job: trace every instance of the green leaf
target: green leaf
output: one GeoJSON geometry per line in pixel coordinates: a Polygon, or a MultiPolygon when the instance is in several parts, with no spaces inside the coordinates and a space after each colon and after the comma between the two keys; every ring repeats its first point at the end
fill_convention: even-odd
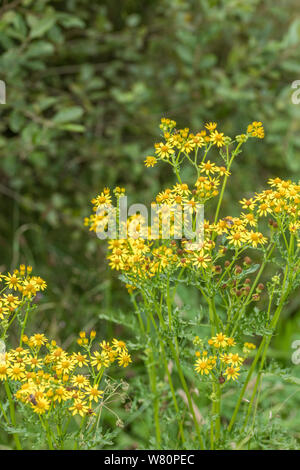
{"type": "Polygon", "coordinates": [[[85,127],[83,125],[77,124],[73,124],[69,123],[71,124],[64,124],[59,126],[60,129],[75,132],[79,132],[77,133],[83,132],[85,131],[85,127]]]}
{"type": "Polygon", "coordinates": [[[84,21],[82,19],[72,15],[70,15],[66,13],[59,13],[58,16],[59,23],[65,27],[66,28],[83,28],[85,25],[84,21]]]}
{"type": "Polygon", "coordinates": [[[34,151],[28,155],[28,160],[37,168],[45,168],[47,165],[47,156],[45,152],[39,151],[34,151]]]}
{"type": "Polygon", "coordinates": [[[38,38],[42,36],[55,24],[56,20],[57,19],[53,16],[49,16],[39,20],[38,18],[36,22],[35,21],[31,27],[30,37],[31,39],[38,38]]]}
{"type": "Polygon", "coordinates": [[[300,385],[300,378],[293,376],[289,376],[284,379],[284,380],[290,383],[300,385]]]}
{"type": "Polygon", "coordinates": [[[64,108],[57,112],[53,119],[53,122],[57,124],[66,123],[77,120],[78,119],[83,115],[83,110],[80,106],[76,106],[72,107],[64,108]]]}
{"type": "Polygon", "coordinates": [[[44,41],[40,40],[42,41],[37,41],[32,43],[28,48],[25,54],[23,55],[27,58],[31,58],[35,57],[40,58],[41,56],[50,55],[54,52],[54,47],[50,42],[44,41]]]}

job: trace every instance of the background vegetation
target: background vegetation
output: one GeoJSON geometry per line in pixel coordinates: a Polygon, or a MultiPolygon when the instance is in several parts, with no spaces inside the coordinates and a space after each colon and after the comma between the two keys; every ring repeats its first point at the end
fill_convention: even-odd
{"type": "MultiPolygon", "coordinates": [[[[22,262],[33,264],[36,273],[45,278],[49,286],[33,322],[37,328],[70,344],[80,329],[94,327],[104,335],[120,333],[120,327],[104,318],[120,318],[120,311],[130,317],[130,304],[116,277],[108,270],[101,242],[85,232],[82,222],[90,210],[89,201],[104,186],[125,186],[135,202],[147,202],[174,177],[168,170],[145,170],[143,160],[158,139],[158,123],[162,115],[175,119],[180,127],[200,128],[205,121],[216,120],[228,135],[240,134],[252,120],[263,121],[267,137],[261,142],[249,142],[233,169],[232,183],[224,207],[224,214],[237,214],[239,199],[263,188],[267,179],[275,176],[298,179],[300,174],[300,107],[291,103],[291,83],[300,77],[300,18],[297,0],[171,0],[104,0],[93,2],[86,0],[13,0],[0,2],[0,78],[7,84],[7,104],[0,107],[0,237],[1,271],[13,268],[22,262]]],[[[278,336],[272,344],[280,362],[291,367],[291,340],[300,338],[299,295],[290,302],[278,336]]],[[[299,404],[300,397],[296,394],[283,406],[285,426],[299,440],[299,417],[295,419],[294,410],[299,404]]],[[[119,446],[145,445],[141,435],[141,422],[137,420],[122,435],[119,446]]],[[[287,386],[276,395],[279,401],[290,396],[287,386]]],[[[142,374],[141,364],[137,362],[132,375],[142,374]]],[[[277,406],[268,395],[264,402],[268,407],[277,406]]],[[[183,299],[189,302],[197,309],[197,299],[183,299]]],[[[121,334],[131,335],[124,327],[121,334]]]]}

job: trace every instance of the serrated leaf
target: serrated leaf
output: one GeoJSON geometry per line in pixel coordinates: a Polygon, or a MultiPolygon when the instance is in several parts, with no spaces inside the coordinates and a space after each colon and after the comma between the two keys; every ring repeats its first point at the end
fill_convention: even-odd
{"type": "Polygon", "coordinates": [[[289,383],[300,385],[300,378],[294,376],[290,376],[283,379],[289,383]]]}

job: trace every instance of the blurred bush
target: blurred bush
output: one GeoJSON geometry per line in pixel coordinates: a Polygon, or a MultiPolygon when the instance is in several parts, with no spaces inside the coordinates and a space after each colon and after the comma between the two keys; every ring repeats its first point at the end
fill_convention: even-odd
{"type": "Polygon", "coordinates": [[[0,155],[1,229],[0,248],[3,267],[14,267],[21,261],[33,262],[36,271],[47,279],[49,286],[44,309],[57,314],[36,318],[37,323],[53,330],[65,327],[67,335],[82,326],[82,314],[91,327],[100,309],[125,309],[124,296],[106,268],[100,242],[88,236],[82,225],[82,219],[89,211],[89,200],[105,185],[125,185],[136,202],[148,201],[173,175],[154,169],[145,171],[143,161],[158,138],[158,122],[163,115],[178,120],[178,126],[189,126],[195,131],[209,120],[216,120],[224,132],[233,135],[241,133],[252,120],[262,120],[266,129],[265,141],[248,144],[233,170],[232,184],[225,205],[226,213],[238,211],[237,200],[253,191],[260,190],[269,176],[300,178],[300,107],[291,103],[291,83],[300,77],[300,17],[297,13],[298,0],[248,0],[172,0],[115,0],[92,2],[85,0],[13,0],[1,3],[0,12],[0,78],[7,84],[7,105],[0,105],[0,155]]]}

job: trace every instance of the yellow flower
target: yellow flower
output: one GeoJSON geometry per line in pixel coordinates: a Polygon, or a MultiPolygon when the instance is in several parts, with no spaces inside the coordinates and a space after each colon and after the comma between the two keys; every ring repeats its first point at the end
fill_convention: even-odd
{"type": "Polygon", "coordinates": [[[241,247],[242,244],[247,240],[244,232],[243,232],[239,230],[236,231],[232,231],[231,234],[227,236],[227,238],[230,244],[232,244],[236,247],[241,247]]]}
{"type": "Polygon", "coordinates": [[[145,160],[144,161],[146,167],[154,167],[157,162],[157,159],[155,157],[151,156],[147,156],[145,160]]]}
{"type": "Polygon", "coordinates": [[[230,337],[227,337],[227,340],[226,338],[228,346],[231,347],[235,346],[236,342],[235,342],[234,338],[230,337]]]}
{"type": "Polygon", "coordinates": [[[62,357],[57,364],[56,368],[57,372],[59,372],[63,374],[67,374],[73,370],[75,366],[75,362],[73,358],[62,357]]]}
{"type": "Polygon", "coordinates": [[[88,406],[85,405],[87,404],[79,399],[77,399],[76,401],[75,399],[73,406],[69,407],[69,409],[72,413],[73,417],[74,416],[78,414],[82,417],[87,414],[88,410],[88,406]]]}
{"type": "Polygon", "coordinates": [[[230,354],[224,354],[220,355],[220,357],[221,361],[225,364],[230,364],[231,362],[230,354]]]}
{"type": "Polygon", "coordinates": [[[18,306],[21,302],[18,297],[11,294],[4,294],[2,300],[9,308],[13,308],[14,309],[18,307],[18,306]]]}
{"type": "Polygon", "coordinates": [[[200,133],[195,134],[197,135],[190,134],[190,140],[194,146],[197,146],[199,148],[203,147],[205,144],[205,142],[203,136],[202,137],[200,133]]]}
{"type": "Polygon", "coordinates": [[[253,199],[250,198],[250,199],[243,198],[243,199],[239,201],[242,206],[243,209],[248,209],[252,211],[255,207],[255,203],[253,199]]]}
{"type": "Polygon", "coordinates": [[[22,286],[21,291],[23,295],[24,296],[30,299],[36,295],[38,288],[38,287],[33,279],[27,280],[29,279],[25,279],[22,286]]]}
{"type": "Polygon", "coordinates": [[[244,362],[244,358],[238,355],[240,354],[236,353],[231,353],[229,354],[230,358],[230,363],[233,365],[239,365],[243,363],[244,362]]]}
{"type": "Polygon", "coordinates": [[[5,317],[6,316],[10,315],[10,310],[4,303],[0,301],[0,320],[3,320],[5,317]]]}
{"type": "Polygon", "coordinates": [[[37,357],[28,357],[25,362],[29,365],[30,365],[31,369],[40,369],[42,367],[43,363],[42,359],[38,359],[37,357]]]}
{"type": "Polygon", "coordinates": [[[84,388],[87,386],[88,386],[89,382],[87,378],[82,375],[79,374],[72,377],[71,382],[74,386],[78,387],[79,389],[84,388]]]}
{"type": "Polygon", "coordinates": [[[104,189],[96,198],[91,201],[97,208],[105,205],[106,206],[112,205],[111,204],[111,198],[110,191],[108,188],[104,188],[104,189]]]}
{"type": "Polygon", "coordinates": [[[10,378],[15,381],[19,381],[24,379],[25,377],[25,367],[21,365],[13,365],[12,367],[8,368],[7,373],[9,377],[10,378]]]}
{"type": "Polygon", "coordinates": [[[218,172],[220,176],[230,176],[231,173],[224,167],[216,167],[216,171],[218,172]]]}
{"type": "Polygon", "coordinates": [[[207,255],[201,255],[193,254],[193,260],[192,258],[193,264],[193,265],[197,267],[198,268],[203,267],[205,270],[208,266],[208,264],[211,260],[211,258],[207,255]]]}
{"type": "Polygon", "coordinates": [[[227,336],[226,335],[222,333],[218,333],[215,337],[212,338],[213,344],[216,348],[222,347],[222,348],[227,346],[228,344],[227,340],[227,336]]]}
{"type": "Polygon", "coordinates": [[[267,243],[267,238],[262,235],[262,233],[258,232],[251,231],[247,233],[246,234],[245,236],[247,240],[253,247],[257,247],[260,243],[262,245],[266,243],[267,243]]]}
{"type": "Polygon", "coordinates": [[[188,154],[194,149],[195,145],[195,143],[191,140],[184,142],[182,146],[181,147],[182,150],[187,154],[188,154]]]}
{"type": "Polygon", "coordinates": [[[124,349],[126,352],[127,348],[125,342],[121,341],[118,340],[114,338],[112,342],[113,349],[114,347],[117,352],[122,352],[124,349]]]}
{"type": "Polygon", "coordinates": [[[98,385],[96,384],[94,385],[89,385],[85,390],[86,394],[89,396],[89,400],[92,401],[94,400],[97,403],[99,399],[103,397],[104,392],[102,390],[98,390],[98,385]]]}
{"type": "Polygon", "coordinates": [[[128,353],[127,351],[123,350],[120,354],[119,352],[118,361],[118,365],[121,366],[126,367],[132,362],[131,357],[128,353]]]}
{"type": "Polygon", "coordinates": [[[252,124],[248,125],[247,129],[247,133],[254,137],[260,138],[264,138],[264,129],[261,122],[254,121],[252,124]]]}
{"type": "Polygon", "coordinates": [[[55,361],[55,362],[61,359],[65,359],[67,357],[67,353],[60,347],[55,347],[55,349],[51,352],[50,357],[49,356],[50,361],[55,361]]]}
{"type": "Polygon", "coordinates": [[[80,353],[75,353],[73,354],[73,358],[77,363],[79,367],[82,367],[88,365],[87,355],[84,355],[80,353]]]}
{"type": "Polygon", "coordinates": [[[246,214],[242,213],[241,215],[241,219],[251,226],[255,226],[257,225],[257,221],[253,213],[249,212],[251,213],[246,214]]]}
{"type": "Polygon", "coordinates": [[[53,398],[54,402],[57,401],[60,403],[67,400],[69,396],[68,395],[67,390],[63,387],[59,387],[55,390],[53,398]]]}
{"type": "Polygon", "coordinates": [[[91,365],[96,367],[98,371],[103,367],[109,367],[110,363],[108,354],[104,351],[100,352],[96,351],[92,357],[91,364],[91,365]]]}
{"type": "Polygon", "coordinates": [[[272,213],[272,209],[270,207],[267,203],[264,203],[260,204],[260,205],[258,209],[258,215],[261,216],[265,216],[269,213],[272,213]]]}
{"type": "Polygon", "coordinates": [[[299,221],[295,222],[297,221],[293,222],[292,221],[289,225],[289,231],[292,233],[296,233],[300,228],[300,223],[299,221]]]}
{"type": "Polygon", "coordinates": [[[205,128],[209,130],[210,131],[214,131],[216,129],[217,125],[217,123],[215,122],[210,122],[205,124],[205,128]]]}
{"type": "Polygon", "coordinates": [[[105,341],[104,339],[100,344],[100,347],[104,350],[108,352],[110,352],[112,350],[112,346],[110,346],[110,343],[105,341]]]}
{"type": "Polygon", "coordinates": [[[48,340],[47,339],[44,334],[35,334],[29,338],[29,344],[30,346],[39,347],[47,343],[48,340]]]}
{"type": "Polygon", "coordinates": [[[255,350],[256,349],[256,345],[252,344],[254,343],[245,342],[244,344],[243,351],[246,355],[247,354],[251,352],[251,350],[255,350]]]}
{"type": "Polygon", "coordinates": [[[39,290],[43,291],[44,290],[47,288],[47,285],[45,281],[40,277],[33,277],[32,279],[34,280],[35,284],[38,289],[39,290]]]}
{"type": "Polygon", "coordinates": [[[8,365],[3,363],[0,363],[0,380],[4,381],[5,379],[6,381],[7,375],[8,365]]]}
{"type": "Polygon", "coordinates": [[[217,145],[217,147],[221,147],[225,145],[224,134],[225,133],[220,133],[217,131],[215,131],[211,133],[210,138],[211,142],[215,145],[217,145]]]}
{"type": "Polygon", "coordinates": [[[203,374],[207,375],[209,374],[212,368],[211,364],[209,363],[207,358],[198,358],[195,364],[195,368],[196,372],[201,374],[202,376],[203,374]]]}
{"type": "Polygon", "coordinates": [[[19,289],[21,285],[20,281],[22,280],[15,274],[8,273],[6,277],[5,275],[4,278],[9,289],[11,289],[15,290],[19,289]]]}
{"type": "Polygon", "coordinates": [[[216,165],[209,160],[206,162],[202,162],[199,166],[201,174],[203,172],[205,172],[208,176],[208,174],[212,173],[212,174],[216,172],[218,167],[216,167],[216,165]]]}
{"type": "Polygon", "coordinates": [[[173,153],[174,155],[174,150],[169,143],[158,143],[160,144],[156,144],[156,149],[155,151],[158,155],[160,157],[163,159],[169,159],[169,158],[173,153]]]}
{"type": "Polygon", "coordinates": [[[34,403],[31,404],[34,412],[40,415],[45,413],[45,412],[49,410],[50,406],[50,401],[47,399],[43,397],[42,397],[35,400],[34,403]]]}
{"type": "Polygon", "coordinates": [[[240,367],[232,367],[232,366],[227,368],[224,375],[228,376],[227,377],[227,380],[229,380],[231,379],[235,381],[238,377],[240,374],[238,373],[240,369],[240,367]]]}

